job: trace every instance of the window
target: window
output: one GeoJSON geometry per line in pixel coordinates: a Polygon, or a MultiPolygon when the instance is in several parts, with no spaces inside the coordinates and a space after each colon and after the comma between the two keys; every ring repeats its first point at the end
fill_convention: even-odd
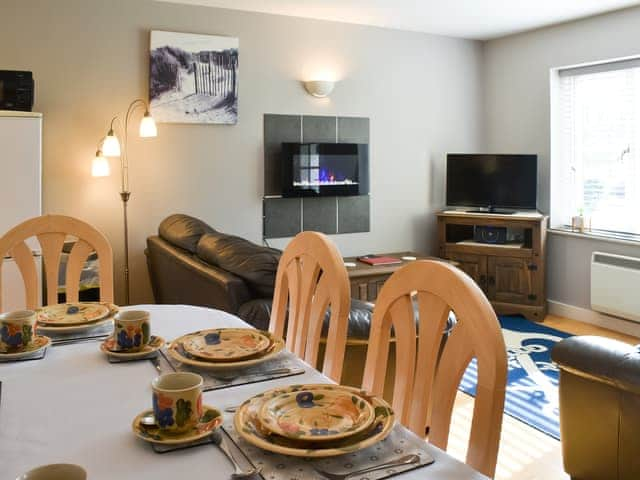
{"type": "Polygon", "coordinates": [[[552,180],[551,205],[552,225],[571,225],[571,217],[582,212],[590,219],[592,229],[621,233],[640,234],[640,59],[635,59],[555,71],[555,93],[552,98],[555,120],[552,124],[552,161],[551,170],[552,180]]]}

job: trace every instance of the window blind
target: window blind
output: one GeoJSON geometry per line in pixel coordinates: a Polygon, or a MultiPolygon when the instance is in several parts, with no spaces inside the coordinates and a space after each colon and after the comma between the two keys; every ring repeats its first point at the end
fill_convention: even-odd
{"type": "Polygon", "coordinates": [[[570,224],[570,216],[582,212],[591,219],[592,228],[620,232],[640,234],[640,118],[640,59],[636,59],[558,71],[558,93],[557,98],[559,155],[552,160],[562,163],[555,166],[562,176],[562,190],[550,207],[561,212],[565,223],[570,224]]]}

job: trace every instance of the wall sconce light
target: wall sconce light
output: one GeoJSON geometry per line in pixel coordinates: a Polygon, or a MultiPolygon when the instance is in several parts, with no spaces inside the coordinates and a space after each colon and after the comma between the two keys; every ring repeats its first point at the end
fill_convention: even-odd
{"type": "Polygon", "coordinates": [[[330,95],[334,88],[336,82],[328,80],[312,80],[303,82],[304,87],[307,92],[311,95],[318,98],[324,98],[330,95]]]}

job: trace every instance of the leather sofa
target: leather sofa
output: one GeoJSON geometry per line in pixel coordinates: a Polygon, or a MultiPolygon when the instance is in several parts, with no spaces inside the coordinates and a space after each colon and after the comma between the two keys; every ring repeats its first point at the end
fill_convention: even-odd
{"type": "MultiPolygon", "coordinates": [[[[175,213],[162,221],[156,235],[147,238],[147,247],[145,251],[155,302],[161,304],[185,304],[203,306],[222,310],[236,315],[259,329],[268,330],[277,267],[281,251],[257,245],[245,239],[219,232],[197,218],[175,213]]],[[[349,318],[347,348],[345,364],[350,366],[344,369],[342,383],[357,386],[361,384],[373,304],[353,299],[349,318]]],[[[329,314],[325,319],[324,334],[328,329],[329,314]]],[[[319,363],[323,360],[324,349],[321,344],[319,363]]],[[[388,391],[391,392],[392,386],[390,380],[388,391]]]]}
{"type": "Polygon", "coordinates": [[[640,346],[632,346],[615,340],[593,336],[569,337],[557,344],[552,352],[552,359],[560,366],[560,423],[564,468],[573,480],[640,480],[640,346]]]}
{"type": "MultiPolygon", "coordinates": [[[[158,228],[158,235],[147,237],[147,247],[145,251],[155,302],[161,304],[189,304],[219,309],[236,315],[258,329],[268,330],[277,267],[281,252],[275,249],[257,245],[245,239],[219,232],[199,219],[183,214],[174,214],[163,220],[158,228]]],[[[348,321],[347,347],[341,384],[361,386],[373,305],[353,298],[348,321]]],[[[385,398],[391,399],[395,369],[395,346],[392,339],[385,388],[385,398]]],[[[442,341],[456,322],[451,315],[442,341]]],[[[330,312],[326,312],[323,336],[327,334],[330,312]]],[[[324,348],[321,344],[318,365],[323,361],[324,348]]]]}
{"type": "Polygon", "coordinates": [[[211,307],[236,314],[244,304],[253,300],[272,296],[275,277],[280,251],[255,245],[239,237],[222,234],[200,220],[186,215],[170,215],[160,223],[157,236],[152,236],[147,239],[146,257],[156,303],[173,304],[178,303],[211,307]]]}
{"type": "MultiPolygon", "coordinates": [[[[235,314],[258,329],[268,329],[277,268],[281,252],[275,249],[257,245],[243,238],[219,232],[197,218],[175,213],[161,222],[157,236],[148,237],[145,253],[156,303],[201,305],[222,310],[235,314]]],[[[367,340],[373,304],[353,299],[349,318],[348,338],[367,340]]],[[[324,334],[328,329],[329,313],[325,319],[324,334]]]]}

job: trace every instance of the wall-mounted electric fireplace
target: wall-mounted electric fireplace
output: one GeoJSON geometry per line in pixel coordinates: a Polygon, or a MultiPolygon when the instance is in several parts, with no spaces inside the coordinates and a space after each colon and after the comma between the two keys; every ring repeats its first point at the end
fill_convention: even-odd
{"type": "Polygon", "coordinates": [[[368,151],[368,144],[340,143],[282,143],[282,170],[283,174],[282,193],[283,197],[318,196],[338,196],[365,195],[369,193],[368,151]]]}

